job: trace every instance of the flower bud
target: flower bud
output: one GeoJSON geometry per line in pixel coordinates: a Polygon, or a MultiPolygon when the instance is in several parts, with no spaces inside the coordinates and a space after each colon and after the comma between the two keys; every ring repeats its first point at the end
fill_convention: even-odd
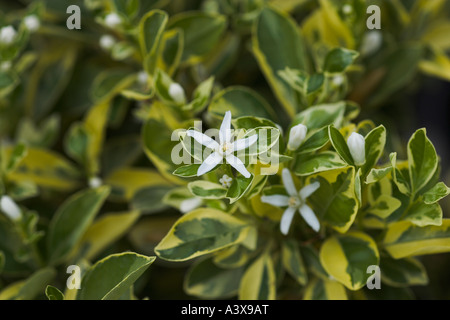
{"type": "Polygon", "coordinates": [[[40,25],[40,21],[36,15],[32,15],[25,17],[24,22],[25,27],[31,32],[37,31],[39,29],[40,25]]]}
{"type": "Polygon", "coordinates": [[[13,26],[7,26],[0,29],[0,43],[8,45],[12,43],[15,40],[17,33],[14,28],[13,26]]]}
{"type": "Polygon", "coordinates": [[[100,187],[103,183],[103,181],[98,177],[91,177],[89,180],[89,187],[95,189],[100,187]]]}
{"type": "Polygon", "coordinates": [[[365,163],[365,139],[362,135],[355,132],[353,132],[348,139],[347,142],[350,152],[355,163],[355,164],[359,166],[365,163]]]}
{"type": "Polygon", "coordinates": [[[14,201],[13,199],[8,196],[5,195],[0,198],[0,210],[10,218],[11,220],[16,221],[20,219],[22,215],[21,211],[19,207],[14,201]]]}
{"type": "Polygon", "coordinates": [[[289,136],[289,140],[288,143],[287,148],[292,151],[296,150],[301,144],[304,140],[306,136],[307,132],[307,128],[304,124],[299,124],[291,128],[289,136]]]}
{"type": "Polygon", "coordinates": [[[381,47],[382,43],[382,33],[377,30],[373,30],[366,33],[363,38],[361,47],[360,52],[362,56],[366,56],[370,55],[374,53],[381,47]]]}
{"type": "Polygon", "coordinates": [[[185,95],[184,90],[178,83],[172,83],[169,88],[169,94],[175,102],[179,103],[180,104],[185,103],[186,99],[185,95]]]}
{"type": "Polygon", "coordinates": [[[118,14],[114,13],[111,13],[106,16],[104,21],[105,21],[106,26],[113,28],[118,26],[122,23],[122,19],[121,18],[118,14]]]}
{"type": "Polygon", "coordinates": [[[114,37],[110,35],[104,35],[100,37],[99,43],[101,48],[105,50],[109,50],[115,45],[116,41],[114,37]]]}

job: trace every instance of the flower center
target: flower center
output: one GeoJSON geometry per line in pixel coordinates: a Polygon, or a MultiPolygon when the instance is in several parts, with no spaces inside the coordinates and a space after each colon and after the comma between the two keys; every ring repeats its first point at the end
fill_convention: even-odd
{"type": "Polygon", "coordinates": [[[300,201],[299,197],[293,196],[289,198],[289,204],[288,202],[289,207],[296,208],[300,206],[301,204],[301,199],[300,201]]]}
{"type": "Polygon", "coordinates": [[[232,153],[233,151],[233,145],[229,143],[223,143],[219,148],[219,153],[223,155],[228,155],[232,153]]]}

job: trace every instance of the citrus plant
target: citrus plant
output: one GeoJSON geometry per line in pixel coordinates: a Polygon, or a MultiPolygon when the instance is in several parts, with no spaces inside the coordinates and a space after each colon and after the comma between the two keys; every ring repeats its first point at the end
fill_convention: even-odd
{"type": "Polygon", "coordinates": [[[346,299],[411,297],[409,287],[428,284],[428,274],[419,256],[450,251],[450,220],[446,218],[440,202],[450,191],[442,179],[441,161],[424,128],[409,128],[409,137],[404,141],[392,124],[403,116],[382,123],[384,106],[412,92],[423,74],[450,81],[449,5],[446,1],[282,0],[212,0],[196,1],[84,0],[72,5],[53,0],[31,1],[0,1],[0,299],[125,299],[152,298],[152,273],[165,268],[170,275],[184,269],[183,291],[191,297],[257,299],[346,299]],[[368,6],[379,5],[381,29],[368,30],[368,6]]]}

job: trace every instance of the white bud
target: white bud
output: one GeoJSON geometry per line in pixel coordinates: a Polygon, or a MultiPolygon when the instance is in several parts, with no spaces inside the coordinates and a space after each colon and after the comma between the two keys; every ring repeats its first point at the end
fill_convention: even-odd
{"type": "Polygon", "coordinates": [[[11,220],[16,221],[20,219],[22,215],[21,211],[19,207],[14,201],[13,199],[8,196],[5,195],[1,197],[0,202],[0,210],[10,218],[11,220]]]}
{"type": "Polygon", "coordinates": [[[172,83],[169,88],[169,94],[175,102],[179,103],[180,104],[185,103],[186,99],[184,89],[177,83],[172,83]]]}
{"type": "Polygon", "coordinates": [[[39,18],[35,15],[31,15],[26,17],[25,16],[24,23],[25,27],[31,32],[37,31],[38,30],[40,26],[40,22],[39,18]]]}
{"type": "Polygon", "coordinates": [[[345,80],[343,75],[337,75],[332,78],[332,83],[335,87],[339,87],[343,84],[345,80]]]}
{"type": "Polygon", "coordinates": [[[11,61],[5,61],[1,63],[0,64],[0,71],[7,71],[11,69],[12,65],[11,61]]]}
{"type": "Polygon", "coordinates": [[[355,132],[353,132],[348,139],[347,142],[350,152],[355,163],[355,164],[359,166],[365,163],[365,139],[362,135],[355,132]]]}
{"type": "Polygon", "coordinates": [[[89,187],[95,189],[95,188],[99,188],[102,185],[103,181],[98,177],[92,177],[91,179],[90,177],[88,184],[89,182],[89,187]]]}
{"type": "Polygon", "coordinates": [[[148,83],[148,80],[149,76],[146,71],[140,71],[137,76],[137,80],[140,84],[144,85],[148,83]]]}
{"type": "Polygon", "coordinates": [[[373,30],[366,33],[363,38],[360,51],[362,56],[366,56],[370,55],[375,52],[381,47],[382,41],[382,33],[377,30],[373,30]]]}
{"type": "Polygon", "coordinates": [[[17,33],[14,28],[13,26],[7,26],[0,29],[0,43],[5,44],[7,45],[12,43],[15,39],[17,35],[17,33]]]}
{"type": "Polygon", "coordinates": [[[353,12],[353,9],[351,5],[347,4],[345,5],[344,5],[342,9],[343,13],[347,15],[353,12]]]}
{"type": "Polygon", "coordinates": [[[114,13],[109,13],[105,18],[105,22],[106,26],[111,27],[109,28],[114,28],[118,26],[122,23],[122,19],[121,18],[118,14],[114,13]]]}
{"type": "Polygon", "coordinates": [[[202,202],[202,199],[198,198],[188,198],[190,199],[183,200],[180,205],[180,210],[182,213],[186,213],[191,211],[201,206],[202,202]]]}
{"type": "Polygon", "coordinates": [[[304,140],[306,136],[307,132],[307,128],[304,124],[299,124],[291,128],[289,136],[289,140],[288,143],[287,148],[292,151],[296,150],[301,144],[304,140]]]}
{"type": "Polygon", "coordinates": [[[109,50],[110,49],[115,45],[116,41],[114,37],[110,35],[104,35],[100,37],[99,43],[100,47],[105,50],[109,50]]]}
{"type": "Polygon", "coordinates": [[[219,181],[224,188],[229,188],[231,186],[233,179],[227,175],[225,173],[220,180],[219,178],[219,181]]]}

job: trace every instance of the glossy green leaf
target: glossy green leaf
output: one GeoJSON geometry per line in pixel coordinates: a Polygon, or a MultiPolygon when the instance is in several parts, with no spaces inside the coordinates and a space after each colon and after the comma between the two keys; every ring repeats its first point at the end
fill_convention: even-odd
{"type": "Polygon", "coordinates": [[[243,221],[224,212],[215,209],[205,208],[200,208],[183,215],[172,227],[170,231],[158,245],[154,250],[161,259],[172,261],[182,261],[210,253],[241,242],[245,239],[249,230],[249,226],[243,221]]]}
{"type": "Polygon", "coordinates": [[[359,53],[355,51],[342,48],[335,48],[329,52],[325,58],[324,67],[324,71],[331,73],[341,73],[345,71],[356,59],[359,55],[359,53]]]}
{"type": "Polygon", "coordinates": [[[81,284],[81,288],[77,295],[77,300],[118,300],[130,287],[147,269],[155,259],[155,257],[149,257],[130,252],[115,254],[109,256],[99,261],[88,270],[83,277],[81,284]]]}
{"type": "Polygon", "coordinates": [[[237,294],[242,276],[244,272],[244,268],[221,268],[212,263],[212,259],[206,259],[195,262],[188,271],[184,283],[184,288],[187,294],[206,299],[229,298],[237,294]]]}
{"type": "Polygon", "coordinates": [[[366,272],[369,266],[379,264],[379,255],[376,243],[367,235],[361,232],[350,232],[344,235],[334,236],[326,240],[322,246],[320,252],[320,259],[326,271],[338,281],[351,290],[358,290],[367,284],[365,283],[371,274],[366,272]]]}
{"type": "Polygon", "coordinates": [[[450,251],[450,219],[443,219],[441,226],[428,226],[420,227],[409,221],[401,221],[390,224],[384,237],[383,242],[385,248],[392,257],[396,259],[413,256],[446,252],[450,251]]]}
{"type": "Polygon", "coordinates": [[[63,203],[53,217],[49,227],[47,239],[47,250],[49,254],[48,260],[50,264],[54,264],[60,261],[66,257],[78,242],[86,231],[103,204],[110,191],[108,187],[101,187],[99,188],[82,191],[72,196],[63,203]]]}
{"type": "Polygon", "coordinates": [[[290,16],[271,7],[265,7],[260,13],[258,18],[255,23],[252,36],[253,44],[253,50],[260,67],[278,99],[279,99],[288,114],[292,116],[298,112],[302,107],[300,103],[298,93],[279,75],[279,71],[285,70],[287,66],[288,68],[308,71],[309,68],[307,60],[305,47],[297,25],[290,16]]]}
{"type": "Polygon", "coordinates": [[[256,260],[251,264],[245,272],[242,278],[239,289],[239,299],[244,300],[274,300],[276,297],[276,281],[274,265],[271,257],[268,252],[265,252],[256,260]]]}

